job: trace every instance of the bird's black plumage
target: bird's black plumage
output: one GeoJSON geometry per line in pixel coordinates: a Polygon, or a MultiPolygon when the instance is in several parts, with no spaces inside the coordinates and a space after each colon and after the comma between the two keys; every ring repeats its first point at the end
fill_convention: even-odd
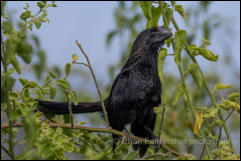
{"type": "MultiPolygon", "coordinates": [[[[153,110],[153,108],[161,104],[161,82],[158,75],[158,50],[167,38],[171,37],[172,33],[164,27],[154,27],[143,31],[139,34],[134,43],[129,57],[119,74],[117,76],[112,86],[110,94],[104,101],[108,115],[109,122],[111,127],[122,132],[127,124],[131,124],[131,131],[134,135],[148,139],[152,139],[154,136],[153,132],[155,125],[156,115],[153,110]]],[[[57,114],[68,113],[67,103],[51,102],[42,101],[38,100],[40,106],[44,106],[44,108],[39,108],[40,111],[45,112],[49,112],[57,114]]],[[[99,101],[95,103],[80,103],[76,106],[73,105],[73,113],[81,113],[101,111],[101,105],[99,101]]],[[[135,150],[139,150],[140,156],[143,156],[146,152],[149,145],[145,144],[135,144],[133,146],[135,150]]],[[[113,135],[113,147],[114,149],[119,138],[117,135],[113,135]]]]}

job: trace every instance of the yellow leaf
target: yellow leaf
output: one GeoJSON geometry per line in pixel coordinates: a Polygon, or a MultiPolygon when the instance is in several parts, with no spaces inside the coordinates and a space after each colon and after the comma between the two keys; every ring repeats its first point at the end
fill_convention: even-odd
{"type": "Polygon", "coordinates": [[[80,58],[75,54],[73,54],[72,57],[72,62],[74,62],[80,58]]]}
{"type": "Polygon", "coordinates": [[[229,84],[225,84],[219,83],[217,84],[215,84],[214,91],[222,89],[230,88],[233,86],[229,84]]]}
{"type": "Polygon", "coordinates": [[[157,113],[161,113],[161,107],[154,107],[154,111],[157,115],[157,113]]]}
{"type": "Polygon", "coordinates": [[[203,111],[200,111],[196,113],[196,121],[193,131],[195,135],[198,135],[199,131],[200,131],[203,120],[203,111]]]}

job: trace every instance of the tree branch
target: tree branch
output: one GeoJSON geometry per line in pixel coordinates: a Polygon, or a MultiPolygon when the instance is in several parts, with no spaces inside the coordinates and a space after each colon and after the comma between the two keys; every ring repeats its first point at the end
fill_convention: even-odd
{"type": "Polygon", "coordinates": [[[13,161],[14,159],[14,158],[11,154],[7,149],[8,148],[5,148],[1,143],[1,150],[2,148],[4,152],[5,151],[9,156],[13,161]]]}
{"type": "Polygon", "coordinates": [[[93,70],[88,57],[84,50],[83,49],[80,43],[76,40],[76,43],[79,48],[85,57],[87,61],[88,65],[88,67],[91,73],[94,80],[95,85],[100,99],[101,101],[101,105],[105,118],[107,126],[107,128],[110,128],[110,126],[108,118],[106,109],[104,103],[102,96],[102,95],[98,86],[98,84],[96,78],[96,77],[93,70]]]}

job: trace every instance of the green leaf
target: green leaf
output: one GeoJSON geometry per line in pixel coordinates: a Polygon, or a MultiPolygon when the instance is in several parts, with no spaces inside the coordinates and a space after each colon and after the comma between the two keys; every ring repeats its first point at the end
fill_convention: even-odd
{"type": "Polygon", "coordinates": [[[154,107],[154,109],[153,109],[156,114],[157,114],[162,112],[161,107],[154,107]]]}
{"type": "Polygon", "coordinates": [[[36,20],[35,23],[36,28],[39,29],[41,26],[41,22],[38,20],[36,20]]]}
{"type": "Polygon", "coordinates": [[[6,53],[5,54],[7,55],[4,55],[6,58],[6,64],[9,64],[11,62],[15,55],[16,49],[15,41],[12,39],[8,39],[4,42],[5,44],[6,49],[6,53]]]}
{"type": "Polygon", "coordinates": [[[215,92],[217,90],[230,88],[233,86],[229,84],[226,85],[221,83],[217,83],[219,84],[215,84],[214,89],[215,92]]]}
{"type": "Polygon", "coordinates": [[[16,80],[12,77],[7,74],[9,73],[1,73],[1,103],[4,103],[8,101],[7,93],[13,88],[15,81],[16,80]]]}
{"type": "Polygon", "coordinates": [[[78,54],[73,54],[72,57],[72,62],[74,62],[80,58],[76,55],[78,54]]]}
{"type": "Polygon", "coordinates": [[[217,62],[218,60],[218,55],[215,56],[211,51],[205,48],[201,47],[199,49],[199,54],[201,55],[208,60],[217,62]]]}
{"type": "Polygon", "coordinates": [[[1,17],[6,18],[7,18],[4,11],[5,10],[6,2],[7,1],[1,1],[1,17]]]}
{"type": "Polygon", "coordinates": [[[50,89],[50,98],[53,99],[55,97],[56,93],[56,87],[55,86],[51,86],[50,89]]]}
{"type": "Polygon", "coordinates": [[[204,114],[204,118],[211,118],[215,117],[218,112],[220,108],[220,107],[219,105],[216,109],[216,107],[212,107],[207,109],[204,114]]]}
{"type": "Polygon", "coordinates": [[[18,61],[16,57],[14,55],[11,62],[11,63],[19,75],[20,73],[21,75],[21,69],[18,61]]]}
{"type": "Polygon", "coordinates": [[[210,20],[206,19],[203,23],[202,27],[204,35],[205,38],[208,39],[210,38],[210,33],[211,29],[210,20]]]}
{"type": "Polygon", "coordinates": [[[65,67],[65,75],[68,76],[71,70],[71,64],[69,63],[67,63],[65,67]]]}
{"type": "Polygon", "coordinates": [[[16,92],[9,92],[9,99],[13,100],[17,100],[19,96],[20,95],[16,92]]]}
{"type": "Polygon", "coordinates": [[[152,15],[151,20],[151,27],[157,27],[158,26],[158,22],[161,15],[161,6],[158,6],[156,9],[153,5],[151,11],[151,17],[152,15]]]}
{"type": "Polygon", "coordinates": [[[40,9],[41,9],[46,5],[41,2],[38,2],[37,4],[40,9]]]}
{"type": "Polygon", "coordinates": [[[35,43],[38,48],[40,44],[40,42],[39,38],[35,35],[32,35],[32,38],[35,43]]]}
{"type": "Polygon", "coordinates": [[[32,81],[28,84],[30,84],[30,88],[34,88],[38,86],[38,84],[36,82],[32,81]]]}
{"type": "Polygon", "coordinates": [[[38,88],[37,87],[36,92],[41,99],[43,99],[45,94],[43,90],[41,89],[43,88],[38,88]]]}
{"type": "Polygon", "coordinates": [[[37,54],[38,58],[38,62],[34,64],[34,70],[38,80],[40,79],[42,75],[41,75],[46,67],[46,56],[44,51],[40,49],[39,48],[37,54]]]}
{"type": "Polygon", "coordinates": [[[188,48],[191,53],[191,55],[195,56],[198,55],[199,55],[199,48],[195,45],[189,45],[188,48]]]}
{"type": "Polygon", "coordinates": [[[232,93],[228,95],[228,99],[231,101],[236,102],[239,98],[240,100],[240,93],[236,92],[234,93],[232,93]]]}
{"type": "Polygon", "coordinates": [[[158,62],[158,66],[159,76],[162,82],[163,80],[163,66],[165,59],[167,55],[167,49],[166,48],[162,48],[159,53],[158,56],[159,61],[158,62]]]}
{"type": "Polygon", "coordinates": [[[165,16],[161,16],[163,17],[164,26],[167,27],[169,26],[171,19],[173,16],[173,10],[167,7],[166,8],[166,13],[165,11],[166,19],[167,19],[165,22],[164,17],[165,16]],[[166,23],[166,21],[167,21],[167,22],[166,23]]]}
{"type": "Polygon", "coordinates": [[[196,121],[193,131],[195,135],[198,135],[202,125],[203,119],[203,111],[198,111],[200,112],[196,112],[196,121]]]}
{"type": "Polygon", "coordinates": [[[139,1],[138,3],[140,6],[143,12],[144,16],[145,16],[147,21],[146,28],[150,28],[152,24],[151,25],[152,14],[152,10],[151,12],[152,8],[152,2],[150,1],[139,1]]]}
{"type": "Polygon", "coordinates": [[[36,141],[38,134],[39,130],[35,120],[35,115],[31,109],[24,104],[22,102],[21,105],[22,112],[25,116],[23,117],[22,122],[24,130],[24,137],[27,143],[28,147],[32,147],[36,142],[36,141]]]}
{"type": "Polygon", "coordinates": [[[67,81],[63,79],[59,79],[58,81],[57,79],[55,83],[59,86],[65,89],[69,89],[69,85],[67,81]]]}
{"type": "Polygon", "coordinates": [[[222,99],[222,103],[220,104],[220,108],[221,107],[226,110],[229,111],[227,110],[233,109],[239,112],[240,112],[240,103],[232,102],[234,101],[226,100],[222,99]]]}
{"type": "Polygon", "coordinates": [[[13,23],[10,21],[5,21],[1,23],[3,24],[2,25],[3,33],[9,35],[13,33],[14,31],[13,23]]]}
{"type": "Polygon", "coordinates": [[[171,43],[174,38],[172,37],[168,38],[167,40],[165,40],[164,44],[166,44],[168,48],[169,46],[170,48],[171,43]]]}
{"type": "Polygon", "coordinates": [[[56,78],[56,75],[54,73],[50,72],[49,71],[49,75],[54,79],[56,78]]]}
{"type": "Polygon", "coordinates": [[[17,49],[16,51],[19,56],[23,58],[22,59],[26,62],[24,63],[30,63],[32,59],[33,49],[31,45],[25,42],[21,41],[20,40],[17,44],[17,49]]]}
{"type": "Polygon", "coordinates": [[[133,152],[128,153],[125,158],[125,160],[133,160],[137,158],[138,156],[137,152],[133,151],[133,152]]]}
{"type": "Polygon", "coordinates": [[[174,8],[176,4],[176,2],[175,1],[171,1],[171,4],[174,8]]]}
{"type": "Polygon", "coordinates": [[[44,83],[45,81],[45,85],[48,85],[46,84],[50,83],[50,77],[48,76],[46,76],[44,83]]]}
{"type": "Polygon", "coordinates": [[[22,111],[19,109],[17,109],[13,111],[10,113],[10,115],[9,119],[12,120],[16,120],[22,116],[23,116],[22,111]]]}
{"type": "Polygon", "coordinates": [[[56,3],[54,2],[56,1],[52,1],[52,7],[57,7],[56,3]]]}
{"type": "Polygon", "coordinates": [[[200,88],[202,88],[202,83],[203,85],[202,78],[200,71],[198,67],[198,64],[194,63],[193,63],[189,65],[188,70],[191,74],[195,82],[198,86],[200,88]]]}
{"type": "Polygon", "coordinates": [[[223,121],[221,120],[214,120],[214,123],[213,121],[212,126],[216,126],[221,127],[223,126],[223,121]]]}
{"type": "Polygon", "coordinates": [[[182,83],[178,85],[176,94],[172,103],[173,106],[175,106],[181,96],[183,96],[184,92],[184,88],[182,83]]]}
{"type": "Polygon", "coordinates": [[[21,78],[19,78],[20,83],[24,86],[29,83],[27,79],[21,78]]]}
{"type": "MultiPolygon", "coordinates": [[[[112,39],[118,32],[119,34],[119,31],[118,30],[114,30],[110,32],[109,32],[106,39],[106,45],[109,46],[112,39]]],[[[77,60],[77,59],[76,58],[76,60],[77,60]]]]}
{"type": "Polygon", "coordinates": [[[176,32],[175,35],[175,43],[174,48],[175,58],[174,58],[177,65],[180,65],[181,61],[181,53],[183,48],[186,41],[186,31],[184,30],[180,30],[176,32]]]}
{"type": "Polygon", "coordinates": [[[9,75],[13,74],[15,70],[13,69],[15,68],[9,68],[7,72],[9,75]]]}
{"type": "Polygon", "coordinates": [[[207,45],[211,45],[211,42],[206,39],[203,37],[201,39],[203,43],[203,44],[207,45]]]}
{"type": "Polygon", "coordinates": [[[187,159],[182,156],[179,156],[175,158],[178,160],[185,160],[187,159]]]}
{"type": "Polygon", "coordinates": [[[23,93],[24,98],[27,99],[25,98],[30,98],[29,92],[29,88],[24,88],[23,93]]]}
{"type": "Polygon", "coordinates": [[[76,106],[78,105],[78,96],[74,90],[71,92],[71,93],[73,97],[71,98],[76,106]]]}
{"type": "Polygon", "coordinates": [[[32,16],[31,13],[31,11],[27,10],[21,14],[20,17],[21,19],[25,21],[32,16]]]}
{"type": "Polygon", "coordinates": [[[185,19],[187,19],[187,17],[184,12],[183,6],[181,5],[175,5],[175,11],[176,11],[185,19]]]}

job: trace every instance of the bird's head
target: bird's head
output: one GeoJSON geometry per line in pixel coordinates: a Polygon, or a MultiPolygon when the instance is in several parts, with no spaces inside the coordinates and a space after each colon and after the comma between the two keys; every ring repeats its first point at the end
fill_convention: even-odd
{"type": "Polygon", "coordinates": [[[159,49],[166,39],[170,38],[172,36],[172,32],[164,27],[160,26],[161,27],[153,27],[145,30],[140,33],[137,37],[134,43],[133,47],[134,49],[132,50],[135,50],[140,47],[150,49],[155,49],[153,50],[159,49]]]}

